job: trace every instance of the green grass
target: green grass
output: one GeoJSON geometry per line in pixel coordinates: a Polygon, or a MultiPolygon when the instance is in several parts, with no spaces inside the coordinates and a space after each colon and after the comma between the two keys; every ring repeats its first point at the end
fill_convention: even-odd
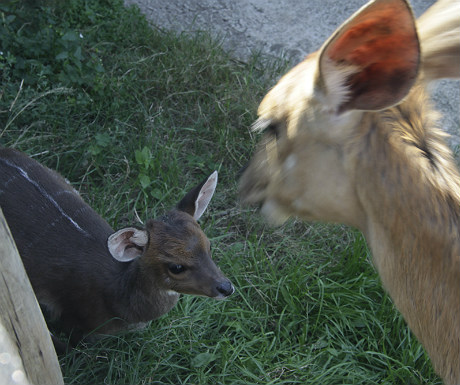
{"type": "Polygon", "coordinates": [[[22,150],[67,177],[91,205],[116,228],[136,222],[136,213],[143,219],[157,216],[175,204],[189,188],[217,168],[220,185],[201,224],[213,244],[213,257],[238,290],[226,302],[183,296],[176,308],[144,330],[107,337],[90,346],[82,345],[60,360],[66,383],[158,384],[440,384],[427,357],[384,292],[369,259],[369,252],[361,234],[341,226],[314,225],[291,221],[279,229],[266,226],[256,210],[238,206],[236,175],[249,157],[257,140],[248,130],[255,117],[258,102],[286,67],[284,63],[268,63],[257,56],[245,64],[231,59],[208,35],[178,36],[151,28],[136,9],[124,9],[120,0],[75,0],[31,6],[17,0],[0,4],[0,66],[2,81],[0,100],[0,145],[22,150]]]}

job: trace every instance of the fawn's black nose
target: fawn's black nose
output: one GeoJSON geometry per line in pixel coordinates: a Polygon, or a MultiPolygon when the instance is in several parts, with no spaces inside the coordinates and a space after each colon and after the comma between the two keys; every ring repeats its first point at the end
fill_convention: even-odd
{"type": "Polygon", "coordinates": [[[232,295],[235,290],[231,282],[229,281],[225,281],[220,283],[219,283],[217,287],[217,291],[226,297],[232,295]]]}

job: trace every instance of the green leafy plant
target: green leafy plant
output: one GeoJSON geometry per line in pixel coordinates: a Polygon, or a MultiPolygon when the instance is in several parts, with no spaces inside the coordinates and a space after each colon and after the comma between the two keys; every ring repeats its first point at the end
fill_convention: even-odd
{"type": "Polygon", "coordinates": [[[30,18],[30,9],[22,1],[16,0],[0,5],[0,44],[2,51],[0,58],[3,79],[21,79],[29,86],[44,90],[51,82],[66,87],[82,86],[96,91],[100,75],[104,73],[103,65],[92,50],[83,32],[67,24],[58,22],[53,8],[39,5],[34,11],[34,18],[30,18]]]}
{"type": "Polygon", "coordinates": [[[152,156],[151,152],[147,147],[143,147],[143,150],[135,150],[135,156],[136,162],[139,167],[139,171],[138,178],[142,188],[145,189],[150,186],[151,182],[149,175],[149,170],[152,165],[152,156]]]}

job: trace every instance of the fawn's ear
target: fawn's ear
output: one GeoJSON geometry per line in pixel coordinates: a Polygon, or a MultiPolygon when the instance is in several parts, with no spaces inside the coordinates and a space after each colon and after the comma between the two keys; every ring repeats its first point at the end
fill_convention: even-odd
{"type": "Polygon", "coordinates": [[[148,242],[148,235],[146,231],[130,227],[117,231],[108,237],[108,248],[113,258],[121,262],[128,262],[138,257],[143,253],[144,249],[148,242]]]}
{"type": "Polygon", "coordinates": [[[363,7],[358,11],[340,27],[336,31],[324,45],[321,50],[319,57],[319,72],[317,80],[317,89],[325,95],[328,105],[337,112],[342,112],[353,109],[364,110],[378,110],[387,108],[399,102],[405,97],[416,80],[420,58],[420,50],[414,18],[411,8],[405,0],[374,0],[363,7]]]}
{"type": "Polygon", "coordinates": [[[206,209],[215,191],[217,183],[218,177],[217,171],[214,171],[210,176],[201,183],[188,192],[184,198],[178,203],[177,208],[191,215],[196,221],[200,218],[206,209]]]}

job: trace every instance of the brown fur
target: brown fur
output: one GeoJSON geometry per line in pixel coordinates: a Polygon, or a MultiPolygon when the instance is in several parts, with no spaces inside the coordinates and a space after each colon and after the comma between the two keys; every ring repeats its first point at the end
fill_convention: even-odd
{"type": "MultiPolygon", "coordinates": [[[[413,16],[404,0],[376,0],[359,11],[332,36],[319,52],[309,56],[280,80],[261,102],[256,129],[269,127],[240,182],[240,189],[244,202],[262,204],[262,212],[272,221],[280,223],[293,214],[304,219],[346,223],[362,230],[371,248],[375,265],[385,287],[410,327],[426,349],[436,370],[447,384],[460,384],[460,177],[451,152],[444,142],[445,134],[436,125],[437,114],[432,108],[425,90],[426,82],[446,76],[460,76],[460,52],[456,45],[460,38],[459,1],[442,0],[417,22],[423,40],[410,42],[410,53],[404,57],[392,48],[388,51],[380,44],[369,43],[380,39],[380,31],[390,31],[383,41],[398,41],[400,32],[391,27],[413,16]],[[385,29],[385,22],[378,28],[370,28],[368,20],[380,20],[383,13],[390,27],[385,29]],[[354,30],[370,30],[371,36],[355,38],[354,30]],[[393,83],[392,65],[401,76],[393,83]],[[446,53],[441,65],[435,52],[446,53]],[[451,39],[435,38],[450,35],[451,39]],[[366,81],[378,76],[378,81],[366,81]]],[[[404,29],[403,34],[417,40],[417,34],[404,29]]]]}
{"type": "Polygon", "coordinates": [[[110,334],[157,318],[167,313],[175,306],[181,293],[222,299],[232,294],[234,289],[231,283],[222,273],[212,260],[209,241],[197,222],[209,203],[217,183],[217,172],[194,188],[180,201],[178,205],[159,220],[149,220],[144,228],[127,227],[114,232],[107,222],[96,213],[61,176],[20,152],[12,149],[0,149],[0,205],[7,220],[38,301],[59,324],[62,330],[72,334],[72,343],[93,332],[110,334]]]}

